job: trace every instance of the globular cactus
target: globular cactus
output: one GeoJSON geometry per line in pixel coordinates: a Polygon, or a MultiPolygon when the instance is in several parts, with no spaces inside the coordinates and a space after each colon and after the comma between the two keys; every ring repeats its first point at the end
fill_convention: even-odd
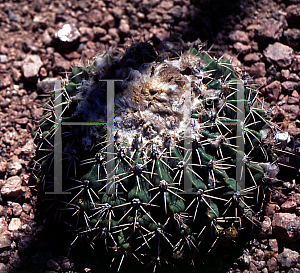
{"type": "Polygon", "coordinates": [[[202,50],[199,42],[184,44],[166,42],[159,47],[158,54],[150,43],[133,43],[122,56],[118,51],[110,50],[95,57],[91,65],[74,67],[71,74],[61,89],[55,91],[45,105],[45,114],[34,134],[37,147],[35,161],[39,179],[44,191],[52,191],[56,181],[54,176],[57,151],[55,147],[61,143],[62,188],[66,195],[59,194],[55,197],[60,203],[60,207],[66,207],[72,216],[62,219],[75,227],[77,234],[72,244],[79,238],[85,238],[93,248],[98,243],[115,257],[120,256],[118,270],[126,256],[144,264],[153,263],[154,268],[165,261],[175,263],[179,260],[187,260],[193,264],[200,254],[211,252],[222,238],[234,239],[247,221],[259,226],[259,222],[253,215],[261,208],[257,205],[265,185],[275,179],[278,169],[276,165],[272,163],[275,159],[272,149],[273,124],[260,105],[255,87],[248,84],[247,80],[236,71],[229,61],[210,57],[208,53],[202,50]],[[114,103],[108,103],[109,95],[108,79],[114,79],[114,103]],[[58,133],[62,137],[56,139],[58,133]]]}

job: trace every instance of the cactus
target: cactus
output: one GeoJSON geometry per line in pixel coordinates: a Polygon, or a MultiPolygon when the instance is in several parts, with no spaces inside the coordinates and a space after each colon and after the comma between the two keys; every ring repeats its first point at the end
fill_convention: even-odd
{"type": "Polygon", "coordinates": [[[273,124],[260,105],[256,89],[226,60],[213,58],[202,49],[199,41],[187,44],[167,42],[161,45],[157,54],[151,44],[145,42],[132,44],[123,55],[113,49],[96,56],[91,65],[74,67],[64,86],[59,90],[53,93],[45,105],[45,115],[34,132],[36,146],[35,171],[43,191],[53,191],[56,134],[61,133],[62,153],[62,184],[65,195],[55,195],[52,201],[69,210],[61,210],[63,220],[73,226],[77,233],[71,245],[83,237],[93,248],[98,244],[112,254],[113,260],[118,256],[118,271],[125,257],[130,257],[142,264],[153,264],[154,268],[165,262],[188,261],[193,264],[201,253],[209,253],[217,247],[219,241],[225,238],[234,239],[247,222],[260,226],[255,214],[260,208],[258,204],[264,187],[275,179],[278,169],[273,162],[276,158],[272,151],[273,124]],[[122,79],[114,83],[115,90],[114,105],[108,105],[107,83],[103,79],[122,79]],[[109,127],[108,112],[114,115],[114,128],[109,127]],[[73,125],[75,122],[91,122],[86,125],[73,125]]]}

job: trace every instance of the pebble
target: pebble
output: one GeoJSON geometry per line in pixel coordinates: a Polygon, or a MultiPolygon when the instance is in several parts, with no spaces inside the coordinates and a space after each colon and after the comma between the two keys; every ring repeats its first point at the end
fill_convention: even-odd
{"type": "Polygon", "coordinates": [[[264,215],[270,217],[272,217],[275,213],[280,211],[280,206],[276,203],[266,203],[263,208],[264,215]]]}
{"type": "Polygon", "coordinates": [[[51,93],[54,89],[55,81],[59,80],[56,78],[49,78],[51,77],[44,79],[43,80],[38,82],[36,86],[37,86],[37,91],[41,94],[47,94],[51,93]]]}
{"type": "Polygon", "coordinates": [[[261,270],[266,267],[266,261],[260,260],[262,261],[256,261],[254,260],[252,261],[255,266],[257,269],[257,270],[261,270]]]}
{"type": "Polygon", "coordinates": [[[4,216],[3,215],[0,219],[0,251],[2,251],[6,249],[10,249],[11,243],[11,239],[10,232],[8,230],[8,226],[4,216]]]}
{"type": "Polygon", "coordinates": [[[300,29],[294,28],[290,29],[288,29],[284,31],[284,37],[286,41],[287,44],[291,47],[293,47],[299,49],[300,45],[300,29]]]}
{"type": "Polygon", "coordinates": [[[258,52],[256,53],[250,53],[244,56],[244,62],[247,63],[255,63],[260,61],[262,57],[262,54],[258,52]]]}
{"type": "Polygon", "coordinates": [[[13,215],[16,216],[16,217],[21,215],[22,210],[22,206],[20,204],[15,202],[7,201],[8,206],[12,208],[13,210],[13,215]]]}
{"type": "Polygon", "coordinates": [[[118,27],[120,34],[127,35],[129,32],[130,31],[130,27],[127,20],[125,19],[121,19],[120,22],[119,29],[118,27]]]}
{"type": "Polygon", "coordinates": [[[272,223],[271,218],[267,217],[269,216],[264,216],[264,218],[261,224],[261,228],[259,232],[257,234],[258,237],[260,237],[264,238],[270,235],[272,235],[272,223]]]}
{"type": "Polygon", "coordinates": [[[293,91],[297,90],[299,87],[298,83],[296,82],[289,81],[285,81],[281,83],[283,89],[286,93],[291,94],[293,93],[293,91]]]}
{"type": "Polygon", "coordinates": [[[240,42],[247,45],[248,43],[249,45],[249,38],[246,32],[244,32],[246,31],[236,30],[229,33],[229,39],[232,43],[239,42],[240,42]]]}
{"type": "Polygon", "coordinates": [[[300,217],[296,216],[295,214],[285,213],[275,213],[273,217],[272,224],[273,230],[273,234],[277,236],[277,238],[291,242],[294,242],[300,238],[300,217]]]}
{"type": "Polygon", "coordinates": [[[21,185],[22,182],[19,176],[12,176],[7,179],[4,185],[1,189],[1,192],[2,196],[8,198],[21,196],[26,191],[24,186],[21,185]]]}
{"type": "Polygon", "coordinates": [[[253,256],[255,261],[263,261],[264,259],[264,251],[260,249],[258,249],[256,248],[254,252],[255,253],[252,253],[253,256]]]}
{"type": "Polygon", "coordinates": [[[268,241],[270,249],[275,252],[278,252],[278,244],[277,239],[269,239],[268,241]]]}
{"type": "Polygon", "coordinates": [[[276,272],[279,268],[277,264],[277,261],[275,257],[271,257],[267,262],[267,267],[269,272],[276,272]]]}
{"type": "Polygon", "coordinates": [[[297,203],[295,198],[293,197],[291,197],[287,199],[288,200],[284,202],[281,206],[281,211],[284,212],[293,212],[297,206],[297,203]]]}
{"type": "Polygon", "coordinates": [[[285,81],[289,79],[290,75],[290,71],[287,69],[282,69],[281,72],[281,77],[283,81],[285,81]]]}
{"type": "Polygon", "coordinates": [[[255,77],[264,77],[266,74],[265,63],[263,62],[259,62],[252,64],[249,71],[250,75],[254,76],[255,77]]]}
{"type": "Polygon", "coordinates": [[[44,45],[48,47],[50,46],[52,42],[52,38],[50,34],[49,33],[48,29],[46,29],[43,33],[42,40],[44,45]]]}
{"type": "Polygon", "coordinates": [[[4,263],[0,263],[0,272],[3,273],[9,273],[10,270],[8,268],[4,263]]]}
{"type": "Polygon", "coordinates": [[[93,29],[95,39],[97,39],[106,35],[107,33],[107,31],[103,28],[97,26],[93,26],[92,31],[93,29]]]}
{"type": "Polygon", "coordinates": [[[31,246],[32,244],[33,239],[32,236],[26,235],[21,235],[19,240],[18,243],[18,247],[17,245],[19,252],[23,252],[31,246]]]}
{"type": "Polygon", "coordinates": [[[47,264],[48,268],[53,269],[51,270],[59,271],[60,269],[60,267],[58,263],[52,259],[51,259],[47,261],[47,264]]]}
{"type": "Polygon", "coordinates": [[[294,72],[299,72],[300,70],[300,55],[296,55],[293,60],[291,67],[294,72]]]}
{"type": "Polygon", "coordinates": [[[15,176],[21,173],[22,169],[22,165],[18,162],[14,161],[15,162],[10,162],[8,165],[7,172],[8,170],[8,172],[11,176],[15,176]]]}
{"type": "Polygon", "coordinates": [[[238,259],[239,262],[242,267],[247,266],[245,267],[249,266],[251,261],[252,261],[252,257],[249,252],[248,249],[244,249],[244,251],[242,252],[244,252],[238,259]]]}
{"type": "Polygon", "coordinates": [[[296,5],[291,5],[287,7],[286,12],[287,13],[286,18],[289,23],[299,23],[300,21],[300,4],[296,5]]]}
{"type": "Polygon", "coordinates": [[[19,71],[20,70],[14,67],[11,67],[12,76],[14,81],[14,82],[18,83],[20,80],[22,76],[22,73],[19,71]]]}
{"type": "Polygon", "coordinates": [[[0,55],[0,63],[5,63],[9,60],[8,59],[7,55],[0,55]]]}
{"type": "Polygon", "coordinates": [[[298,268],[292,268],[288,270],[287,273],[300,273],[300,269],[298,268]]]}
{"type": "Polygon", "coordinates": [[[56,32],[54,37],[60,42],[59,44],[64,47],[67,48],[77,43],[81,35],[80,33],[74,24],[65,24],[56,32]]]}
{"type": "Polygon", "coordinates": [[[80,39],[80,43],[84,42],[91,41],[94,39],[94,33],[92,28],[88,27],[79,27],[79,31],[81,34],[80,39]]]}
{"type": "Polygon", "coordinates": [[[114,27],[115,25],[115,21],[114,17],[111,14],[107,14],[107,16],[106,14],[100,24],[100,27],[104,27],[103,28],[108,30],[109,29],[114,27]]]}
{"type": "Polygon", "coordinates": [[[235,42],[233,46],[236,51],[237,52],[243,54],[247,54],[249,51],[250,53],[251,47],[250,45],[245,45],[240,42],[235,42]]]}
{"type": "Polygon", "coordinates": [[[70,65],[68,61],[64,58],[63,57],[60,53],[56,52],[54,54],[54,58],[53,69],[56,73],[60,72],[64,72],[69,70],[70,69],[70,65]]]}
{"type": "Polygon", "coordinates": [[[282,87],[280,82],[278,81],[274,81],[262,89],[262,92],[266,97],[267,95],[270,101],[274,101],[276,102],[278,100],[279,96],[281,93],[282,87]]]}
{"type": "Polygon", "coordinates": [[[21,220],[18,218],[12,218],[8,227],[8,230],[11,231],[16,231],[20,229],[22,225],[21,220]]]}
{"type": "Polygon", "coordinates": [[[256,36],[260,39],[265,40],[269,39],[270,40],[279,40],[282,35],[283,31],[283,22],[276,20],[273,18],[263,18],[259,23],[259,24],[256,28],[257,33],[256,36]]]}
{"type": "MultiPolygon", "coordinates": [[[[2,73],[0,84],[0,124],[4,131],[0,138],[4,146],[3,150],[4,160],[8,160],[14,154],[28,158],[32,153],[34,147],[28,135],[21,135],[21,130],[30,131],[29,127],[43,115],[39,102],[42,97],[37,95],[30,97],[28,93],[13,94],[13,83],[22,84],[22,75],[28,80],[50,76],[55,81],[56,74],[70,70],[69,60],[79,61],[81,57],[91,57],[101,49],[111,45],[118,45],[130,37],[148,40],[150,38],[162,40],[169,36],[168,22],[174,22],[174,30],[182,32],[185,39],[190,35],[191,39],[200,35],[190,30],[191,23],[203,29],[202,36],[206,33],[213,33],[214,37],[218,37],[218,49],[231,56],[241,53],[234,60],[236,66],[241,67],[247,64],[256,84],[264,90],[270,101],[278,101],[278,96],[287,101],[280,110],[282,117],[288,117],[292,120],[299,118],[299,88],[298,84],[300,75],[299,30],[296,24],[299,23],[299,8],[300,0],[272,1],[257,1],[250,5],[242,3],[241,13],[250,11],[252,18],[243,14],[229,16],[228,23],[219,34],[212,30],[212,25],[220,21],[211,11],[202,14],[202,10],[210,1],[204,0],[200,10],[197,2],[188,0],[160,0],[104,1],[95,2],[79,1],[75,3],[52,2],[47,6],[39,1],[33,1],[32,6],[22,2],[6,10],[2,19],[1,33],[5,42],[0,45],[0,69],[2,73]],[[42,64],[32,77],[26,77],[22,67],[28,54],[40,56],[42,64]],[[273,59],[269,57],[268,42],[280,41],[282,46],[295,50],[290,57],[288,49],[283,57],[273,59]],[[74,26],[76,35],[70,40],[63,41],[54,35],[67,24],[74,26]],[[17,32],[6,32],[14,30],[22,30],[22,36],[17,32]],[[265,46],[266,54],[260,53],[265,46]],[[146,32],[137,32],[141,28],[146,32]],[[227,45],[228,39],[233,45],[227,45]],[[147,15],[152,20],[147,22],[147,15]],[[272,69],[267,69],[270,62],[272,69]],[[243,25],[238,22],[243,20],[243,25]],[[19,97],[19,101],[13,98],[19,97]]],[[[256,262],[249,252],[245,252],[243,262],[239,262],[240,268],[230,272],[240,272],[247,267],[243,272],[281,272],[275,256],[261,261],[261,254],[266,252],[265,247],[277,253],[278,249],[277,236],[271,223],[279,212],[283,213],[290,198],[289,192],[298,188],[286,188],[282,198],[272,199],[275,203],[268,203],[264,206],[263,229],[265,236],[274,238],[263,241],[259,238],[255,252],[256,262]]],[[[31,198],[21,205],[16,202],[7,201],[7,205],[0,206],[0,215],[5,215],[4,222],[12,219],[0,235],[0,248],[6,243],[6,249],[11,249],[13,239],[19,241],[17,249],[21,252],[30,246],[34,229],[29,223],[34,217],[34,208],[30,203],[31,198]],[[15,229],[12,222],[18,222],[18,218],[24,225],[25,238],[22,230],[11,232],[7,229],[15,229]]],[[[25,164],[18,160],[15,166],[0,159],[0,176],[8,175],[8,178],[0,179],[1,193],[8,180],[16,174],[24,175],[25,164]]],[[[43,95],[54,89],[51,85],[48,89],[46,82],[38,83],[38,93],[43,95]]],[[[57,261],[53,258],[48,273],[61,269],[57,261]]],[[[17,256],[7,250],[6,256],[17,267],[17,256]]],[[[2,252],[0,258],[0,272],[8,271],[7,260],[2,264],[2,252]]],[[[298,268],[286,268],[284,272],[294,273],[299,272],[300,264],[290,265],[298,268]]],[[[300,215],[300,207],[296,193],[294,196],[298,206],[292,211],[300,215]]],[[[60,263],[65,270],[72,269],[69,261],[60,263]]],[[[280,46],[274,55],[282,55],[280,46]]],[[[2,196],[7,200],[15,197],[2,196]]],[[[22,195],[22,184],[18,183],[22,195]]],[[[50,257],[46,257],[45,264],[49,261],[50,257]]],[[[35,85],[30,92],[35,90],[35,85]]]]}
{"type": "Polygon", "coordinates": [[[282,44],[282,43],[277,42],[273,44],[270,44],[264,51],[264,56],[269,60],[274,62],[280,67],[285,68],[291,65],[294,56],[294,52],[292,48],[288,46],[282,44]]]}
{"type": "Polygon", "coordinates": [[[277,259],[279,263],[280,263],[282,267],[288,267],[295,266],[296,264],[299,260],[300,256],[298,252],[284,247],[282,253],[278,254],[277,259]]]}
{"type": "Polygon", "coordinates": [[[33,78],[38,76],[39,71],[43,64],[42,60],[41,60],[40,56],[36,55],[28,55],[23,62],[22,67],[22,71],[25,78],[28,79],[33,78]]]}

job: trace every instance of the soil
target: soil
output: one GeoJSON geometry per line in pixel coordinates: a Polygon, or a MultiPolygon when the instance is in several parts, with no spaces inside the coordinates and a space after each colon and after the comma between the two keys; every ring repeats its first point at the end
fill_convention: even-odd
{"type": "MultiPolygon", "coordinates": [[[[255,84],[260,92],[266,110],[278,126],[278,132],[287,132],[292,137],[299,138],[300,128],[300,0],[229,0],[225,1],[211,0],[147,0],[77,1],[73,0],[49,1],[0,1],[0,190],[0,272],[104,272],[111,260],[98,258],[104,254],[84,248],[69,248],[74,234],[64,232],[62,225],[48,219],[39,206],[40,190],[32,176],[32,159],[35,149],[31,133],[43,114],[43,104],[48,96],[51,84],[44,79],[64,78],[73,66],[79,63],[87,63],[95,54],[111,47],[116,47],[122,52],[134,41],[150,41],[155,45],[178,32],[184,41],[193,41],[200,38],[213,57],[230,59],[239,71],[243,71],[255,84]],[[59,31],[68,23],[72,33],[64,38],[59,31]]],[[[262,231],[247,229],[233,242],[226,242],[208,257],[205,264],[198,264],[194,272],[300,272],[300,200],[299,157],[290,147],[278,160],[281,167],[278,178],[266,193],[261,215],[263,226],[262,231]],[[293,227],[284,226],[284,216],[293,227]]],[[[121,268],[124,272],[131,267],[129,258],[121,268]]],[[[112,272],[116,272],[119,261],[112,264],[112,272]]],[[[166,271],[163,261],[161,267],[156,272],[166,271]]],[[[152,273],[153,264],[145,269],[152,273]]]]}

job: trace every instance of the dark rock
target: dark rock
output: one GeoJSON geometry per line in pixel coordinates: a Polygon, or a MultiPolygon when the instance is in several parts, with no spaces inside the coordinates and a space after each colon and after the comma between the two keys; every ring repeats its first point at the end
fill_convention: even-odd
{"type": "Polygon", "coordinates": [[[274,201],[280,204],[281,204],[287,200],[287,198],[281,191],[277,190],[276,190],[274,191],[273,191],[271,195],[272,201],[274,201]]]}
{"type": "Polygon", "coordinates": [[[53,269],[51,270],[59,271],[61,269],[58,263],[52,259],[51,259],[47,261],[47,264],[48,268],[53,269]]]}
{"type": "Polygon", "coordinates": [[[285,213],[275,213],[273,217],[272,225],[273,229],[273,233],[280,239],[286,240],[290,242],[294,242],[300,238],[300,217],[296,216],[295,214],[285,213]]]}
{"type": "Polygon", "coordinates": [[[57,78],[48,78],[44,79],[42,81],[38,82],[36,86],[37,86],[37,91],[40,93],[44,94],[48,93],[48,94],[52,92],[54,89],[55,81],[57,81],[57,78]]]}
{"type": "Polygon", "coordinates": [[[96,9],[91,10],[87,15],[88,21],[88,23],[92,26],[99,24],[103,20],[103,16],[100,10],[96,9]]]}
{"type": "Polygon", "coordinates": [[[282,105],[282,107],[281,107],[286,113],[286,117],[288,117],[290,121],[296,120],[299,117],[300,113],[299,106],[295,105],[289,105],[285,104],[287,105],[282,105]]]}
{"type": "Polygon", "coordinates": [[[256,273],[258,273],[259,272],[254,263],[252,262],[250,262],[249,268],[249,272],[256,273]]]}
{"type": "Polygon", "coordinates": [[[288,45],[296,49],[299,49],[300,45],[300,29],[294,28],[290,29],[286,29],[288,30],[284,31],[284,37],[288,45]]]}
{"type": "Polygon", "coordinates": [[[298,104],[299,103],[299,99],[291,96],[289,96],[287,103],[290,104],[298,104]]]}
{"type": "Polygon", "coordinates": [[[282,86],[281,88],[281,83],[279,81],[275,81],[273,82],[262,89],[262,92],[264,95],[269,97],[270,101],[277,101],[281,92],[282,86]]]}
{"type": "Polygon", "coordinates": [[[298,83],[296,82],[288,81],[284,81],[286,82],[282,82],[282,87],[284,91],[290,94],[292,94],[293,91],[298,89],[299,87],[298,83]]]}
{"type": "Polygon", "coordinates": [[[265,204],[263,208],[264,214],[265,215],[269,217],[272,217],[275,213],[280,211],[280,208],[277,203],[269,203],[269,202],[265,204]]]}
{"type": "Polygon", "coordinates": [[[267,71],[267,75],[270,75],[275,76],[277,72],[277,66],[273,64],[269,67],[268,67],[267,71]]]}
{"type": "Polygon", "coordinates": [[[70,67],[70,66],[69,62],[62,57],[58,52],[55,52],[54,55],[54,59],[53,68],[56,73],[62,72],[69,71],[70,67]]]}
{"type": "Polygon", "coordinates": [[[254,76],[255,77],[264,77],[266,74],[265,63],[263,62],[259,62],[252,64],[252,66],[251,66],[249,71],[250,75],[254,76]]]}
{"type": "Polygon", "coordinates": [[[93,29],[95,39],[99,39],[101,37],[105,36],[107,33],[107,31],[103,28],[95,26],[94,25],[92,29],[93,29]]]}
{"type": "Polygon", "coordinates": [[[300,273],[300,269],[296,268],[292,268],[288,270],[287,273],[300,273]]]}
{"type": "Polygon", "coordinates": [[[0,263],[0,272],[5,273],[9,273],[10,271],[10,270],[7,265],[3,264],[5,263],[0,263]]]}
{"type": "Polygon", "coordinates": [[[260,249],[257,249],[257,247],[253,253],[252,252],[253,257],[256,261],[260,261],[264,260],[264,251],[260,249]]]}
{"type": "Polygon", "coordinates": [[[182,7],[178,5],[177,5],[173,7],[168,11],[168,14],[174,18],[179,19],[181,17],[182,11],[182,7]]]}
{"type": "Polygon", "coordinates": [[[284,212],[293,212],[297,206],[297,203],[295,198],[293,197],[289,197],[281,206],[281,211],[284,212]]]}
{"type": "Polygon", "coordinates": [[[296,23],[300,22],[300,4],[296,5],[291,5],[287,7],[286,12],[287,13],[286,18],[289,23],[296,23]]]}
{"type": "Polygon", "coordinates": [[[115,25],[115,21],[114,17],[110,14],[108,14],[105,16],[104,17],[100,24],[100,27],[102,27],[106,29],[113,28],[115,25]]]}
{"type": "Polygon", "coordinates": [[[278,268],[277,261],[275,257],[271,257],[267,262],[267,267],[269,272],[274,272],[278,270],[278,268]]]}
{"type": "Polygon", "coordinates": [[[19,252],[24,252],[24,251],[32,246],[33,238],[32,236],[27,235],[23,235],[18,242],[18,248],[19,252]]]}
{"type": "Polygon", "coordinates": [[[254,260],[252,261],[254,265],[255,265],[258,270],[261,270],[266,267],[266,262],[262,260],[260,261],[256,261],[254,260]]]}

